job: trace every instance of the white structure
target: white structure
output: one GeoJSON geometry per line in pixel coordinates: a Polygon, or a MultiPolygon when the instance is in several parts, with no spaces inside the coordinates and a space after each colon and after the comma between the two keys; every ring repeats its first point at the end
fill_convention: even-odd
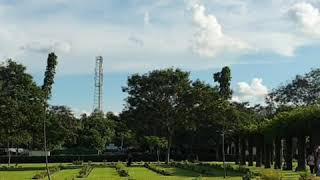
{"type": "MultiPolygon", "coordinates": [[[[45,154],[45,151],[29,151],[28,154],[30,156],[45,156],[46,152],[45,154]]],[[[50,156],[50,151],[47,151],[47,155],[50,156]]]]}

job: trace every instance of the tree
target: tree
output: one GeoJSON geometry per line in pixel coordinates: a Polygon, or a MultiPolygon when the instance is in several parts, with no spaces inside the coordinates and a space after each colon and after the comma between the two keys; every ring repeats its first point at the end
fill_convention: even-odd
{"type": "Polygon", "coordinates": [[[297,106],[302,106],[311,105],[316,103],[319,101],[320,95],[318,92],[320,91],[320,69],[314,69],[309,72],[303,75],[298,75],[292,80],[286,84],[284,84],[270,92],[267,98],[269,104],[274,104],[272,105],[277,107],[277,106],[281,105],[292,106],[296,107],[297,106]]]}
{"type": "Polygon", "coordinates": [[[232,91],[230,87],[231,81],[231,71],[229,67],[227,66],[222,68],[221,72],[218,72],[213,75],[214,81],[219,83],[219,88],[220,94],[223,99],[230,99],[232,95],[232,91]]]}
{"type": "Polygon", "coordinates": [[[129,119],[134,120],[132,124],[137,123],[139,118],[140,123],[132,126],[136,127],[141,133],[150,133],[148,135],[166,136],[168,142],[167,151],[167,156],[166,161],[169,162],[170,158],[170,154],[172,143],[173,134],[184,125],[186,119],[184,118],[185,110],[182,101],[185,94],[189,91],[190,87],[189,73],[181,71],[180,69],[165,69],[163,70],[155,70],[143,75],[135,74],[128,78],[128,82],[127,86],[123,88],[124,92],[128,93],[128,97],[126,100],[126,109],[129,119]]]}
{"type": "MultiPolygon", "coordinates": [[[[45,113],[46,111],[47,104],[48,98],[49,100],[51,96],[52,86],[54,82],[55,71],[57,63],[57,57],[54,53],[50,53],[48,56],[47,63],[46,71],[45,72],[44,81],[42,87],[42,89],[44,97],[44,101],[45,113]]],[[[44,145],[45,157],[47,173],[48,175],[48,179],[51,180],[48,165],[47,149],[46,130],[46,120],[45,115],[43,119],[43,127],[44,145]]]]}
{"type": "Polygon", "coordinates": [[[65,106],[53,106],[49,108],[48,119],[47,117],[48,123],[47,125],[48,129],[48,139],[50,139],[49,145],[50,149],[60,148],[65,147],[73,147],[77,145],[78,137],[78,131],[80,127],[80,125],[78,121],[74,116],[70,108],[69,108],[65,106]]]}
{"type": "Polygon", "coordinates": [[[166,138],[154,136],[145,136],[146,141],[151,151],[154,151],[152,150],[156,149],[157,159],[159,163],[160,160],[160,150],[165,149],[168,145],[168,140],[167,142],[166,138]]]}
{"type": "MultiPolygon", "coordinates": [[[[41,91],[36,85],[32,78],[32,76],[26,73],[26,68],[23,66],[12,61],[13,60],[9,60],[4,64],[0,65],[0,105],[0,131],[3,137],[2,139],[4,144],[7,144],[7,148],[11,148],[14,144],[16,146],[29,143],[31,139],[30,132],[28,126],[32,119],[32,113],[35,109],[40,104],[41,100],[41,91]]],[[[10,165],[10,151],[8,151],[8,165],[10,165]]]]}
{"type": "Polygon", "coordinates": [[[82,119],[82,123],[83,128],[80,133],[80,146],[96,149],[99,153],[103,151],[108,143],[110,143],[114,135],[114,126],[113,122],[106,118],[104,114],[103,113],[99,111],[94,111],[89,117],[82,119]]]}

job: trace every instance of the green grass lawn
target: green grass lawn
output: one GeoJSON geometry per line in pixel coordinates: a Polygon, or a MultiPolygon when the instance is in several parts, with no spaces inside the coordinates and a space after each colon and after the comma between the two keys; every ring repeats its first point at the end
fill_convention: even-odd
{"type": "Polygon", "coordinates": [[[109,179],[116,180],[122,180],[126,178],[123,178],[119,177],[119,176],[115,169],[110,167],[111,168],[94,168],[90,174],[86,179],[91,180],[105,180],[109,179]]]}
{"type": "MultiPolygon", "coordinates": [[[[166,166],[165,164],[160,164],[161,167],[173,172],[173,176],[164,176],[156,173],[146,168],[142,167],[132,167],[128,168],[130,176],[137,180],[190,180],[194,179],[200,175],[199,173],[192,171],[184,169],[173,167],[166,166]]],[[[87,179],[90,180],[103,180],[107,179],[116,180],[123,180],[128,179],[119,176],[115,169],[111,167],[97,167],[93,169],[88,178],[82,178],[83,180],[87,179]]],[[[0,180],[25,180],[30,179],[36,174],[41,171],[28,170],[26,171],[0,171],[0,180]]],[[[62,170],[52,175],[52,180],[70,180],[74,178],[78,180],[82,180],[80,178],[76,178],[80,169],[69,169],[67,170],[62,170]]],[[[210,171],[209,175],[202,176],[202,180],[219,180],[223,179],[224,170],[216,169],[212,168],[212,171],[210,171]]],[[[299,173],[292,171],[281,171],[283,175],[285,180],[293,180],[299,178],[299,173]]],[[[242,180],[241,175],[233,172],[228,172],[227,180],[242,180]]],[[[262,167],[254,167],[249,167],[253,172],[274,171],[279,171],[281,170],[265,169],[262,167]]],[[[17,166],[28,167],[45,167],[45,164],[20,164],[17,166]]],[[[53,163],[48,166],[56,166],[61,163],[53,163]]],[[[63,163],[63,165],[68,166],[73,164],[67,163],[63,163]]],[[[222,163],[220,162],[210,162],[213,163],[222,163]]],[[[231,165],[236,166],[233,162],[231,165]]]]}
{"type": "Polygon", "coordinates": [[[32,179],[33,176],[39,172],[40,171],[0,171],[0,180],[28,180],[32,179]]]}
{"type": "MultiPolygon", "coordinates": [[[[53,177],[50,179],[55,180],[71,180],[77,176],[80,170],[81,169],[72,169],[68,170],[62,170],[58,172],[53,174],[51,177],[53,177]]],[[[48,179],[46,178],[45,178],[46,180],[48,179]]]]}

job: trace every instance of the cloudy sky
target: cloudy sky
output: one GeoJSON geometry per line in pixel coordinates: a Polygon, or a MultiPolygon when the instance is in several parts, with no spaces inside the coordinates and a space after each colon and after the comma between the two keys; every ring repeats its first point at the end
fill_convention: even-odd
{"type": "Polygon", "coordinates": [[[42,80],[46,57],[49,52],[55,51],[59,58],[57,77],[51,104],[67,105],[71,107],[78,113],[91,111],[93,104],[93,76],[95,56],[100,55],[104,57],[105,86],[104,91],[104,110],[109,111],[120,112],[123,106],[125,95],[121,91],[121,87],[125,85],[127,76],[135,72],[144,73],[156,68],[177,67],[190,71],[193,79],[200,79],[212,84],[212,74],[225,65],[229,65],[232,70],[234,95],[233,99],[237,101],[248,101],[252,103],[261,103],[266,93],[297,74],[301,74],[319,66],[320,34],[320,0],[192,0],[89,0],[0,0],[0,61],[12,58],[24,64],[40,85],[42,80]]]}

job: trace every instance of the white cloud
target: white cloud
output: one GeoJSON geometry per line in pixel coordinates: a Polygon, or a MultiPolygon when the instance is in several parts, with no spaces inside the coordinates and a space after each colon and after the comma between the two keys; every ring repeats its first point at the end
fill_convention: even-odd
{"type": "Polygon", "coordinates": [[[320,36],[320,16],[319,9],[313,6],[312,4],[304,2],[294,4],[289,10],[288,13],[291,18],[296,25],[297,25],[300,30],[309,35],[320,36]]]}
{"type": "Polygon", "coordinates": [[[148,11],[145,11],[144,16],[144,25],[149,25],[150,23],[150,16],[148,11]]]}
{"type": "Polygon", "coordinates": [[[268,88],[263,84],[263,80],[260,78],[254,78],[253,80],[252,78],[251,84],[249,84],[246,82],[238,82],[237,84],[238,86],[234,96],[233,96],[232,100],[238,102],[245,102],[247,101],[253,104],[263,104],[265,96],[268,94],[268,88]]]}
{"type": "Polygon", "coordinates": [[[53,42],[32,42],[21,47],[21,50],[35,53],[39,53],[43,54],[52,52],[61,53],[69,53],[71,50],[71,46],[69,43],[60,41],[57,41],[53,42]]]}
{"type": "Polygon", "coordinates": [[[204,5],[198,3],[193,1],[191,4],[191,9],[193,13],[193,19],[194,23],[197,27],[197,32],[195,35],[194,44],[192,45],[196,52],[203,56],[214,57],[221,53],[226,52],[235,52],[245,50],[249,47],[246,43],[238,39],[224,34],[221,26],[214,15],[210,14],[206,14],[206,10],[204,5]]]}

